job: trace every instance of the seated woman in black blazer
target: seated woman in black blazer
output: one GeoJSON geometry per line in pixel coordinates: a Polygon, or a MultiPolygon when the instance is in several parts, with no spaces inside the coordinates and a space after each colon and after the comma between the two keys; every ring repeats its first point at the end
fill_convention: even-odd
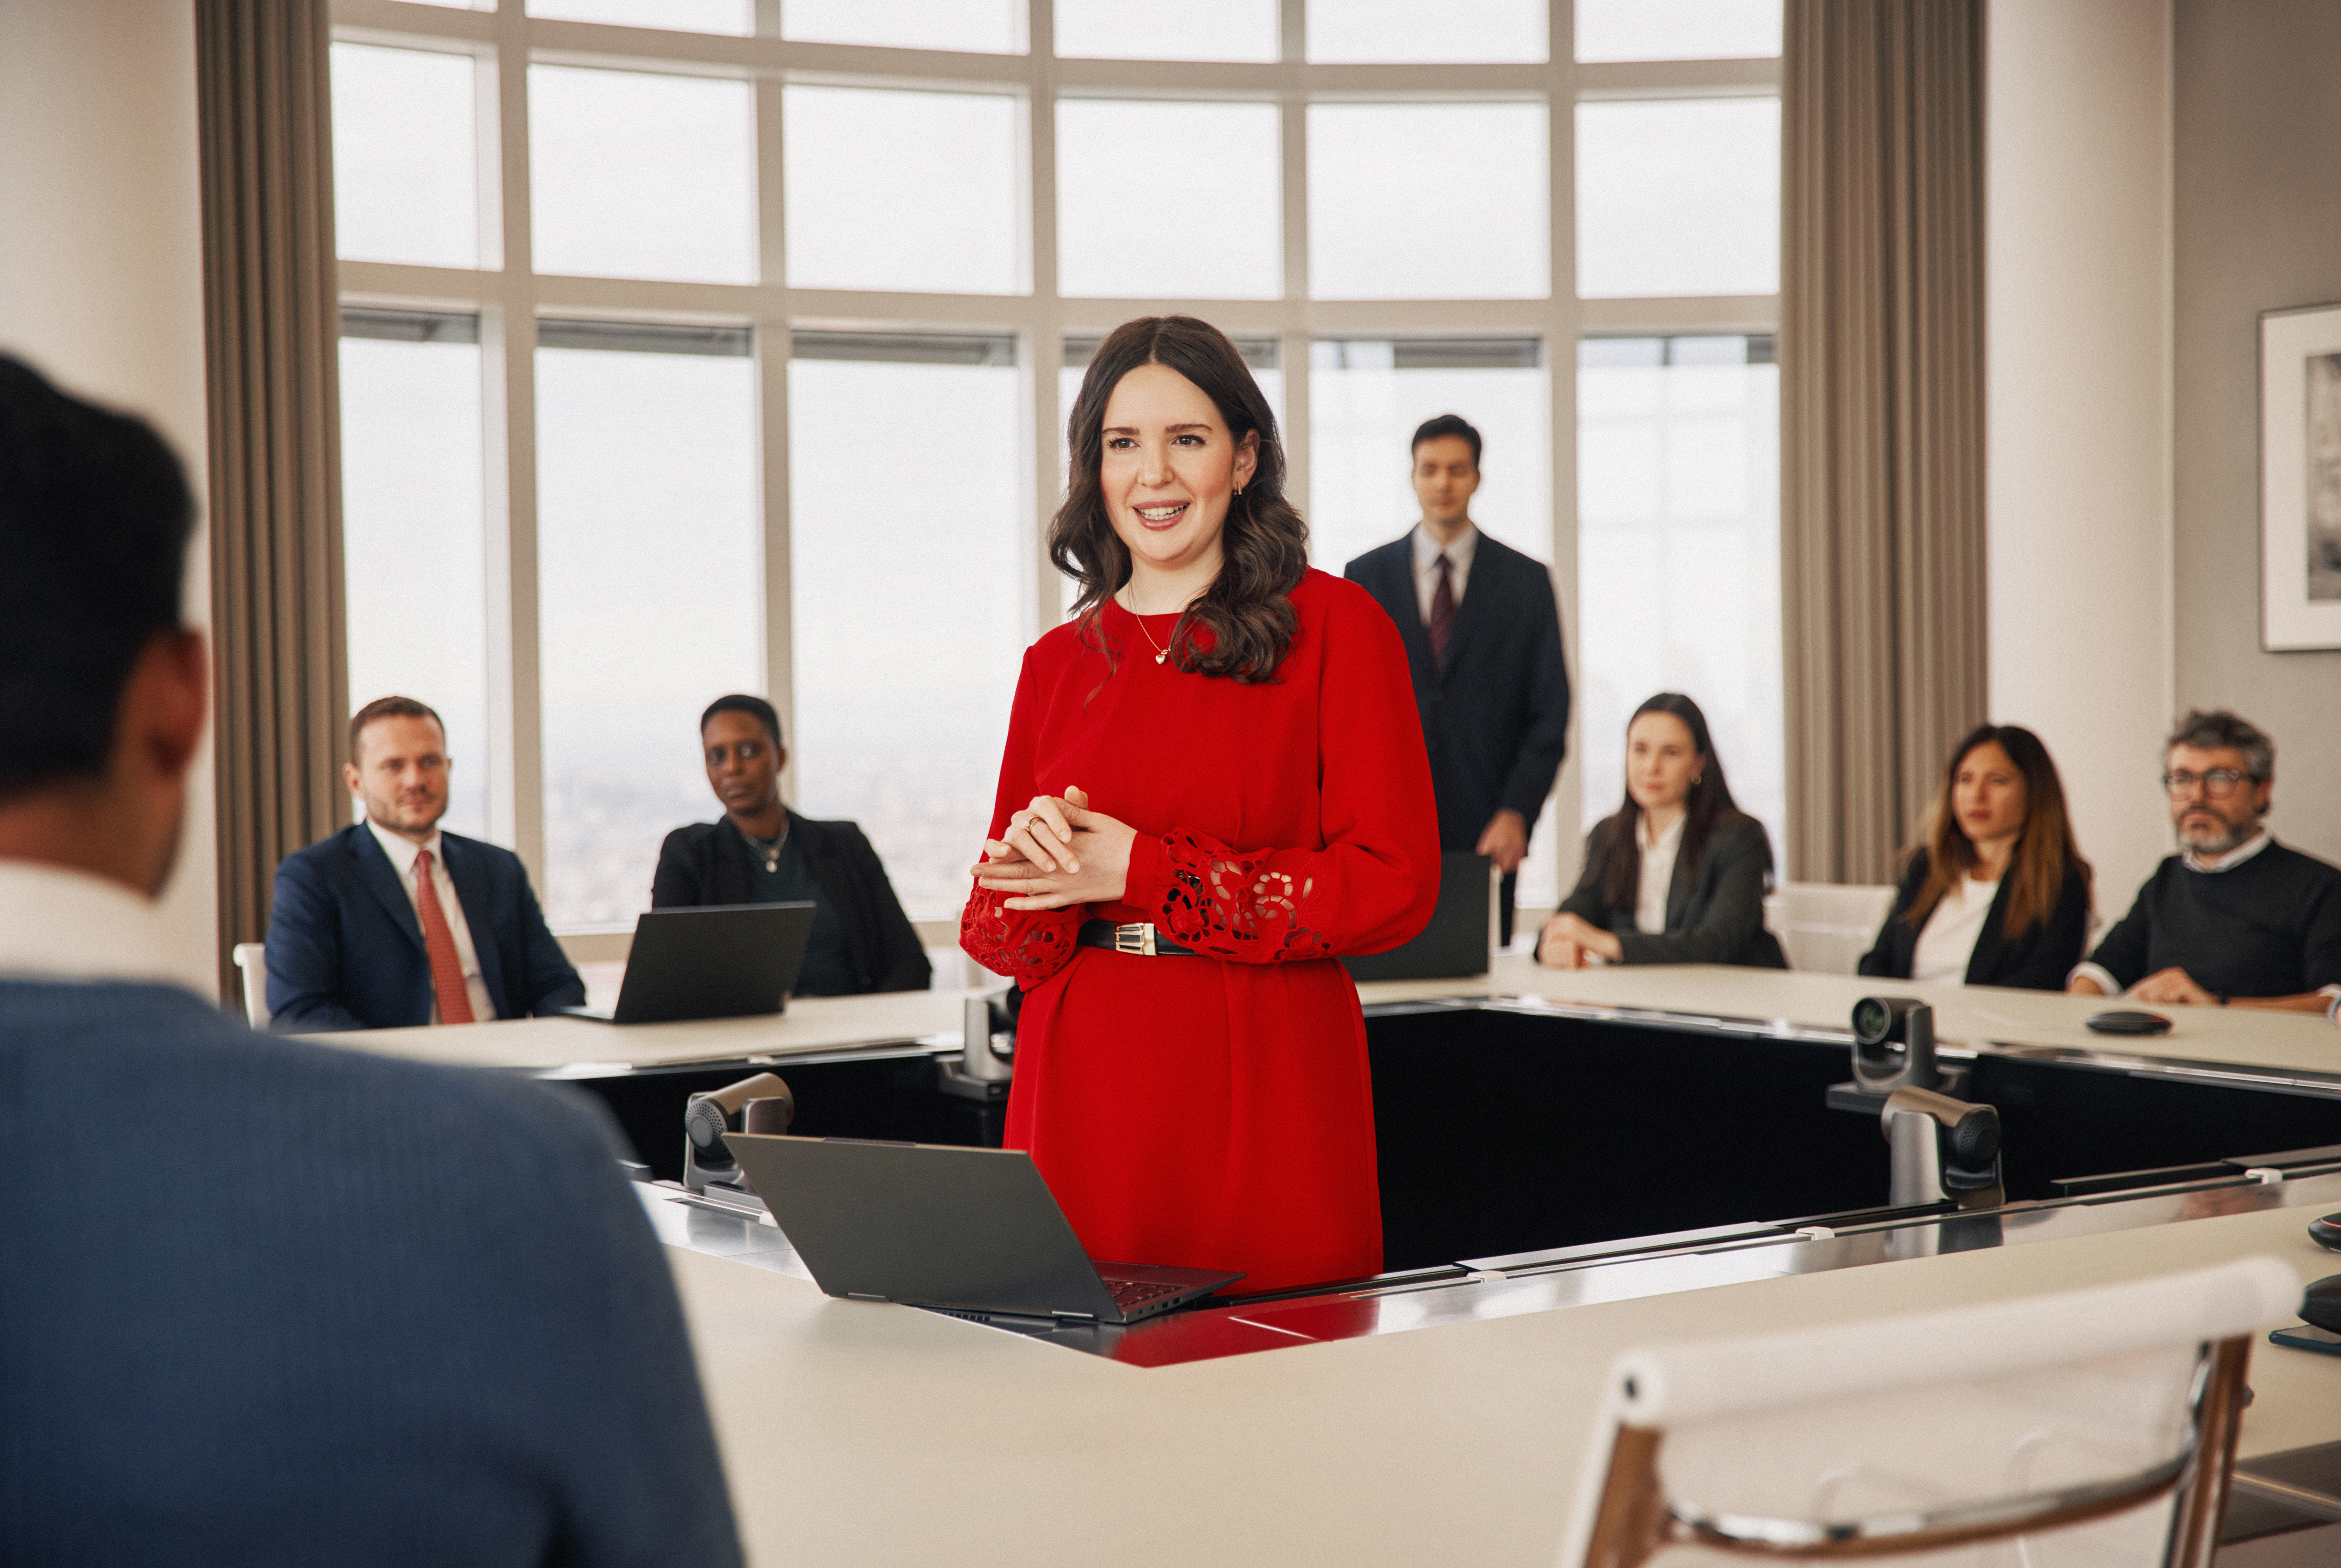
{"type": "Polygon", "coordinates": [[[1542,929],[1538,961],[1555,967],[1577,968],[1594,958],[1615,963],[1708,963],[1786,968],[1778,941],[1763,928],[1762,902],[1773,863],[1763,824],[1735,808],[1701,710],[1688,696],[1663,692],[1644,702],[1629,723],[1625,802],[1589,835],[1584,869],[1575,889],[1542,929]]]}
{"type": "Polygon", "coordinates": [[[1858,972],[1864,976],[2062,991],[2069,972],[2084,955],[2089,920],[2091,869],[2077,850],[2057,771],[2037,736],[2021,727],[1984,725],[1967,735],[1954,750],[1944,784],[1929,813],[1923,842],[1910,849],[1893,908],[1858,972]]]}
{"type": "Polygon", "coordinates": [[[813,925],[793,995],[817,996],[923,989],[929,987],[931,967],[873,849],[855,822],[811,820],[784,808],[777,781],[787,757],[776,711],[762,698],[733,694],[718,699],[702,715],[701,736],[707,779],[725,814],[718,821],[677,828],[662,843],[651,898],[653,908],[801,901],[815,904],[813,925]]]}

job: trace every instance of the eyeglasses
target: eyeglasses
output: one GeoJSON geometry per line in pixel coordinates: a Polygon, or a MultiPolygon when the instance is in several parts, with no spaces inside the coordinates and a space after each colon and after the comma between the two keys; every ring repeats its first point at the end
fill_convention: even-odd
{"type": "Polygon", "coordinates": [[[2215,769],[2200,774],[2184,770],[2167,772],[2162,776],[2162,783],[2172,799],[2184,799],[2192,795],[2199,783],[2207,799],[2221,800],[2228,798],[2251,776],[2230,769],[2215,769]]]}

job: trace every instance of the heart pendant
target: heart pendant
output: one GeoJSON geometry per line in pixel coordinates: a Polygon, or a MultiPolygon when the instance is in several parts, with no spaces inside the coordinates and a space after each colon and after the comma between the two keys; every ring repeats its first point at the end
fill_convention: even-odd
{"type": "Polygon", "coordinates": [[[1167,659],[1167,651],[1157,653],[1154,662],[1159,665],[1162,664],[1167,659]]]}

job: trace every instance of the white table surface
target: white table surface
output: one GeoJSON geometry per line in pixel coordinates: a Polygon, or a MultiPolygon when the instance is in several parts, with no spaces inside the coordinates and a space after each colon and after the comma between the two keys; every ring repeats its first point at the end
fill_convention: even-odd
{"type": "MultiPolygon", "coordinates": [[[[1846,1029],[1855,1000],[1870,994],[1918,995],[1936,1006],[1939,1039],[2094,1052],[2103,1056],[2341,1075],[2341,1031],[2321,1017],[2216,1007],[2156,1007],[2176,1022],[2172,1033],[2157,1037],[2108,1037],[2086,1030],[2087,1017],[2124,1003],[2051,993],[1900,982],[1718,966],[1618,966],[1568,971],[1547,968],[1519,954],[1497,958],[1489,975],[1457,980],[1373,983],[1358,988],[1366,1004],[1492,995],[1699,1016],[1779,1019],[1799,1027],[1846,1029]]],[[[312,1037],[324,1043],[423,1059],[509,1068],[543,1069],[595,1063],[648,1066],[816,1053],[860,1045],[959,1035],[964,991],[929,991],[794,1000],[779,1017],[623,1027],[561,1017],[443,1027],[362,1031],[312,1037]]]]}
{"type": "MultiPolygon", "coordinates": [[[[1629,1344],[1843,1320],[2141,1276],[2268,1251],[2314,1279],[2341,1266],[2304,1235],[2310,1211],[2287,1209],[1778,1278],[1143,1370],[911,1308],[831,1300],[805,1281],[717,1256],[671,1247],[752,1563],[1154,1563],[1548,1564],[1610,1356],[1629,1344]]],[[[1779,1020],[1803,1027],[1845,1029],[1854,1000],[1877,992],[1919,995],[1936,1005],[1942,1038],[2294,1071],[2341,1072],[2341,1034],[2322,1019],[2211,1008],[2163,1008],[2177,1027],[2157,1040],[2097,1037],[2081,1027],[2105,999],[1714,967],[1547,969],[1512,955],[1481,978],[1361,987],[1366,1003],[1496,996],[1582,1007],[1779,1020]]],[[[537,1070],[596,1063],[652,1065],[799,1054],[958,1034],[963,992],[796,1000],[783,1017],[624,1027],[563,1018],[317,1037],[340,1046],[446,1062],[537,1070]]],[[[2246,1455],[2341,1438],[2341,1359],[2260,1345],[2243,1436],[2246,1455]]]]}
{"type": "MultiPolygon", "coordinates": [[[[1541,1568],[1551,1561],[1575,1475],[1591,1440],[1599,1381],[1612,1355],[1629,1345],[1835,1322],[2135,1278],[2266,1252],[2307,1279],[2335,1272],[2341,1259],[2313,1245],[2302,1228],[2314,1211],[2286,1209],[1811,1274],[1144,1370],[911,1308],[828,1299],[804,1281],[722,1258],[671,1247],[752,1563],[1134,1564],[1465,1564],[1541,1568]]],[[[2259,1344],[2242,1439],[2246,1456],[2341,1438],[2341,1359],[2259,1344]]]]}

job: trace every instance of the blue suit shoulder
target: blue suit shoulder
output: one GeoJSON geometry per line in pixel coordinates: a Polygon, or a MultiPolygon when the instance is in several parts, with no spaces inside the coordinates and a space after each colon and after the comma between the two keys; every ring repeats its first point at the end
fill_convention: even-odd
{"type": "Polygon", "coordinates": [[[0,1295],[0,1384],[55,1417],[0,1470],[0,1515],[28,1560],[305,1563],[325,1539],[348,1563],[518,1562],[529,1542],[566,1541],[578,1561],[737,1563],[737,1543],[672,1284],[638,1203],[611,1162],[607,1118],[578,1095],[512,1076],[428,1066],[252,1033],[175,987],[0,981],[0,1139],[15,1198],[0,1216],[0,1253],[44,1290],[0,1295]],[[104,1154],[133,1185],[131,1204],[91,1188],[90,1109],[103,1112],[104,1154]]]}

